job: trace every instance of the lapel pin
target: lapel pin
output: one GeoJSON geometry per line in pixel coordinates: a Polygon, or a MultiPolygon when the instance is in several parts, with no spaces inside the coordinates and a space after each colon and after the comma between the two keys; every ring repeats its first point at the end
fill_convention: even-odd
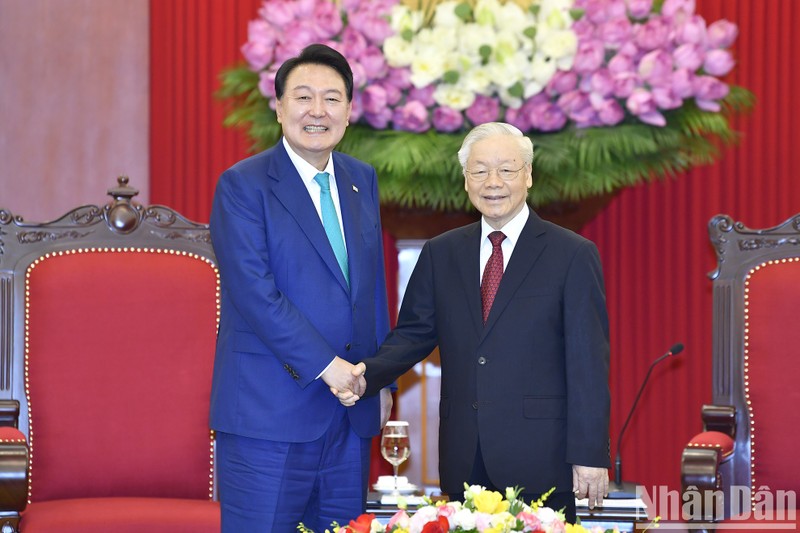
{"type": "Polygon", "coordinates": [[[353,191],[357,193],[358,192],[359,192],[358,188],[354,185],[352,185],[352,187],[353,191]]]}

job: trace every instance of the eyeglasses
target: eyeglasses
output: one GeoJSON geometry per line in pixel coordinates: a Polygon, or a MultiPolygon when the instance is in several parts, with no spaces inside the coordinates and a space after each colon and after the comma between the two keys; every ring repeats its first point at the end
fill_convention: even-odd
{"type": "Polygon", "coordinates": [[[486,181],[492,172],[496,172],[497,176],[504,181],[513,181],[518,177],[519,173],[525,166],[518,169],[513,169],[502,167],[498,168],[471,170],[465,170],[465,172],[470,179],[477,182],[481,182],[486,181]]]}

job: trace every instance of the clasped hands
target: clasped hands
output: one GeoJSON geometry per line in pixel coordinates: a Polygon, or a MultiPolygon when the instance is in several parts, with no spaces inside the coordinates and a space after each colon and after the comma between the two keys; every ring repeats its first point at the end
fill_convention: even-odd
{"type": "Polygon", "coordinates": [[[331,391],[339,400],[344,405],[349,407],[353,405],[362,397],[366,390],[366,380],[364,376],[366,368],[363,362],[354,365],[343,359],[337,356],[321,377],[329,387],[331,391]]]}
{"type": "MultiPolygon", "coordinates": [[[[365,363],[352,364],[337,356],[329,367],[323,373],[321,378],[329,387],[331,391],[339,400],[341,404],[347,407],[351,407],[362,397],[366,390],[366,381],[364,375],[366,368],[365,363]]],[[[392,394],[389,388],[383,388],[380,393],[380,427],[383,428],[390,417],[393,404],[392,394]]]]}

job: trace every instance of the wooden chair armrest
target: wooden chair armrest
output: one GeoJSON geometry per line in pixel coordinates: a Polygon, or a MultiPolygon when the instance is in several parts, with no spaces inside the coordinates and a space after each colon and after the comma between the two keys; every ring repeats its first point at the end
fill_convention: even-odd
{"type": "Polygon", "coordinates": [[[27,506],[27,486],[28,450],[26,439],[23,433],[13,427],[0,427],[0,526],[10,516],[20,513],[27,506]]]}
{"type": "Polygon", "coordinates": [[[5,400],[0,400],[0,426],[7,426],[17,428],[20,410],[20,404],[18,400],[3,399],[5,400]]]}
{"type": "MultiPolygon", "coordinates": [[[[719,471],[720,458],[721,454],[718,448],[699,448],[687,446],[683,451],[681,463],[681,480],[683,501],[693,501],[697,499],[687,500],[685,495],[690,492],[695,495],[699,493],[705,495],[709,490],[713,493],[720,490],[722,481],[719,471]]],[[[696,515],[688,518],[693,521],[711,521],[719,519],[723,510],[721,503],[704,497],[699,500],[702,502],[699,509],[695,509],[696,515]]]]}
{"type": "Polygon", "coordinates": [[[733,406],[723,405],[702,405],[701,414],[704,425],[706,431],[717,431],[725,434],[734,439],[736,432],[736,411],[733,406]]]}

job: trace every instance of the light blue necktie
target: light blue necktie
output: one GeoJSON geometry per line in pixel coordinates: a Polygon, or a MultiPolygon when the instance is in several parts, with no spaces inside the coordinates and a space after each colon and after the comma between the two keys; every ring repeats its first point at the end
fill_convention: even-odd
{"type": "Polygon", "coordinates": [[[323,225],[327,236],[345,279],[349,287],[349,272],[346,249],[336,210],[331,196],[329,176],[327,172],[317,173],[314,179],[321,187],[320,200],[323,225]]]}

